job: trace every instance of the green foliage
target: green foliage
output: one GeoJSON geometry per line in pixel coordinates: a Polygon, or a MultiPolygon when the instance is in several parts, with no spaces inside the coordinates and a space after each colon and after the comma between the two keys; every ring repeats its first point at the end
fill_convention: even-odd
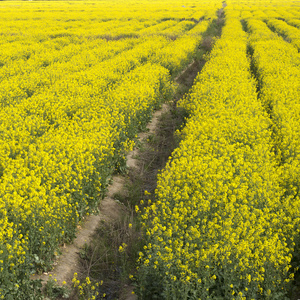
{"type": "Polygon", "coordinates": [[[43,292],[46,297],[47,295],[47,299],[49,299],[54,300],[58,298],[69,299],[70,293],[70,292],[69,288],[64,285],[62,286],[58,285],[56,279],[51,277],[50,277],[44,287],[43,292]]]}

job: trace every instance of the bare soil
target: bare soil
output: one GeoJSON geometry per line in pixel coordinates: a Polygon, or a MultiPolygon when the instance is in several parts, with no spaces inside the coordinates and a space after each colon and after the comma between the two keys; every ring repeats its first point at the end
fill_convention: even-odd
{"type": "Polygon", "coordinates": [[[181,73],[175,80],[178,84],[190,87],[192,86],[194,80],[203,66],[204,66],[205,61],[203,60],[194,60],[188,67],[188,68],[181,73]]]}

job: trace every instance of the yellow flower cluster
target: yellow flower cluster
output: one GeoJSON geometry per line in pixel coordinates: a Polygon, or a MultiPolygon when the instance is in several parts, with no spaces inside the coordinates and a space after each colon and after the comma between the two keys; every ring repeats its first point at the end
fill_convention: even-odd
{"type": "Polygon", "coordinates": [[[283,36],[287,39],[300,50],[300,29],[294,27],[290,25],[289,25],[284,21],[276,19],[271,19],[266,23],[270,26],[269,27],[273,29],[277,32],[283,36]]]}
{"type": "Polygon", "coordinates": [[[287,22],[287,23],[300,29],[300,19],[289,19],[287,22]]]}
{"type": "Polygon", "coordinates": [[[103,283],[103,281],[94,283],[92,282],[91,281],[89,277],[86,277],[85,280],[80,281],[78,278],[78,274],[76,273],[75,272],[72,280],[73,286],[77,290],[78,294],[78,299],[81,300],[90,300],[103,299],[105,298],[105,294],[99,295],[99,288],[103,283]]]}
{"type": "MultiPolygon", "coordinates": [[[[221,38],[217,41],[202,71],[198,76],[188,96],[179,103],[190,115],[184,128],[179,134],[182,139],[180,145],[173,153],[166,167],[159,176],[156,193],[156,202],[145,209],[141,216],[148,243],[140,253],[139,284],[138,293],[143,298],[149,290],[161,299],[285,299],[288,287],[288,283],[293,276],[291,265],[292,254],[295,246],[294,239],[299,233],[299,200],[286,193],[281,184],[282,173],[274,151],[275,140],[271,128],[273,123],[257,95],[256,82],[251,73],[248,52],[248,37],[242,26],[240,18],[242,5],[233,9],[228,5],[226,9],[226,24],[223,29],[221,38]]],[[[295,69],[288,68],[283,57],[275,72],[272,67],[274,54],[271,52],[281,47],[276,39],[267,53],[265,48],[259,56],[253,55],[259,64],[263,57],[267,58],[269,67],[260,79],[274,85],[274,93],[292,95],[285,100],[295,106],[299,95],[287,88],[290,84],[299,92],[299,87],[295,85],[294,74],[298,61],[296,49],[285,51],[289,63],[294,63],[295,69]],[[279,65],[286,77],[280,78],[279,65]],[[292,83],[287,83],[290,77],[292,83]]],[[[262,42],[277,35],[271,32],[258,30],[257,36],[262,42]]],[[[290,127],[295,135],[299,133],[293,122],[290,127]]],[[[289,107],[290,114],[294,114],[295,108],[289,107]]],[[[266,87],[265,94],[273,91],[266,87]]],[[[256,15],[255,10],[247,15],[256,15]]],[[[299,75],[299,67],[295,71],[299,75]]]]}
{"type": "Polygon", "coordinates": [[[196,25],[192,22],[186,22],[191,26],[192,24],[193,28],[188,31],[172,42],[157,51],[155,56],[151,60],[152,62],[160,64],[170,70],[171,75],[175,75],[179,73],[191,60],[195,54],[198,47],[201,42],[201,36],[207,29],[211,21],[203,21],[196,25]],[[176,49],[176,54],[174,53],[174,49],[176,49]]]}

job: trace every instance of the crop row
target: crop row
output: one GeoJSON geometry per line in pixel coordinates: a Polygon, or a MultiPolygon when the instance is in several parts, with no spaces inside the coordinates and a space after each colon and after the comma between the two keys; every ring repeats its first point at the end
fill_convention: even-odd
{"type": "MultiPolygon", "coordinates": [[[[299,110],[299,83],[300,73],[299,69],[300,61],[300,56],[296,48],[292,45],[284,41],[275,33],[270,30],[265,23],[259,20],[247,20],[247,26],[251,34],[250,43],[253,53],[253,62],[258,78],[260,90],[260,97],[264,105],[270,114],[274,124],[273,128],[275,144],[275,151],[277,155],[277,159],[280,164],[286,167],[293,165],[299,160],[299,146],[298,133],[299,124],[298,120],[299,110]],[[272,59],[268,56],[272,53],[272,59]]],[[[294,183],[288,193],[292,193],[292,189],[300,184],[294,183]]],[[[290,174],[291,178],[295,176],[292,171],[290,174]]]]}
{"type": "Polygon", "coordinates": [[[202,21],[173,42],[164,47],[159,49],[150,61],[160,64],[166,68],[170,70],[171,75],[175,75],[182,71],[186,65],[190,62],[195,55],[196,51],[200,44],[201,40],[201,36],[207,29],[210,23],[209,21],[202,21]],[[176,49],[176,55],[174,55],[174,49],[176,49]]]}
{"type": "Polygon", "coordinates": [[[287,21],[287,23],[300,29],[300,19],[291,19],[287,21]]]}
{"type": "MultiPolygon", "coordinates": [[[[155,203],[145,208],[141,216],[147,240],[139,259],[138,287],[137,291],[142,299],[215,299],[285,299],[293,273],[291,262],[299,220],[299,206],[292,196],[286,194],[281,185],[280,170],[274,151],[274,144],[271,120],[257,96],[256,81],[251,75],[249,59],[247,53],[247,35],[243,30],[239,18],[240,12],[226,8],[226,21],[221,38],[217,41],[202,71],[198,76],[190,93],[180,104],[189,114],[186,126],[178,133],[182,139],[179,146],[173,153],[167,165],[158,178],[155,203]]],[[[287,77],[291,70],[286,71],[287,77]]]]}
{"type": "MultiPolygon", "coordinates": [[[[295,207],[292,215],[294,220],[289,229],[298,233],[299,228],[293,227],[293,224],[297,224],[299,216],[299,194],[300,184],[299,180],[300,146],[299,142],[300,138],[299,132],[300,128],[299,116],[300,112],[299,102],[300,96],[300,55],[296,48],[271,31],[262,21],[256,20],[248,20],[247,25],[250,32],[250,43],[253,53],[253,63],[259,81],[260,99],[268,112],[273,122],[273,130],[274,148],[280,168],[280,183],[286,195],[291,196],[291,205],[295,207]]],[[[295,256],[299,255],[296,252],[295,256]]]]}
{"type": "Polygon", "coordinates": [[[300,50],[300,29],[297,28],[293,26],[289,25],[285,22],[281,20],[273,19],[271,19],[267,21],[268,26],[272,29],[273,29],[277,32],[283,36],[296,47],[300,50]]]}

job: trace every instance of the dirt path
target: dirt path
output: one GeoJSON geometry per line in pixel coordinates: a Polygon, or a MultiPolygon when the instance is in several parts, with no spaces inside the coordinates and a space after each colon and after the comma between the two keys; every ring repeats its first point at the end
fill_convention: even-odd
{"type": "MultiPolygon", "coordinates": [[[[79,225],[75,241],[70,245],[65,245],[60,249],[62,254],[56,258],[54,265],[54,269],[50,272],[39,275],[34,275],[33,279],[42,279],[42,283],[46,283],[51,276],[56,279],[59,285],[63,285],[63,282],[66,282],[68,286],[71,286],[74,273],[80,271],[80,265],[78,261],[80,251],[85,245],[90,243],[92,237],[99,226],[101,221],[111,222],[121,217],[125,213],[125,208],[123,204],[117,200],[114,199],[114,195],[122,193],[124,189],[125,179],[122,175],[117,175],[112,178],[112,183],[108,188],[107,196],[102,200],[99,208],[100,212],[99,215],[91,215],[85,218],[85,220],[80,227],[79,225]]],[[[154,113],[152,120],[147,127],[147,132],[138,134],[141,141],[151,134],[155,132],[159,118],[163,113],[167,111],[169,106],[167,104],[163,104],[162,108],[154,113]]],[[[138,156],[138,149],[135,149],[127,154],[127,164],[128,168],[138,168],[139,166],[138,159],[134,158],[138,156]]],[[[128,287],[126,294],[121,298],[128,300],[132,300],[136,299],[136,296],[131,294],[132,288],[128,287]]]]}

